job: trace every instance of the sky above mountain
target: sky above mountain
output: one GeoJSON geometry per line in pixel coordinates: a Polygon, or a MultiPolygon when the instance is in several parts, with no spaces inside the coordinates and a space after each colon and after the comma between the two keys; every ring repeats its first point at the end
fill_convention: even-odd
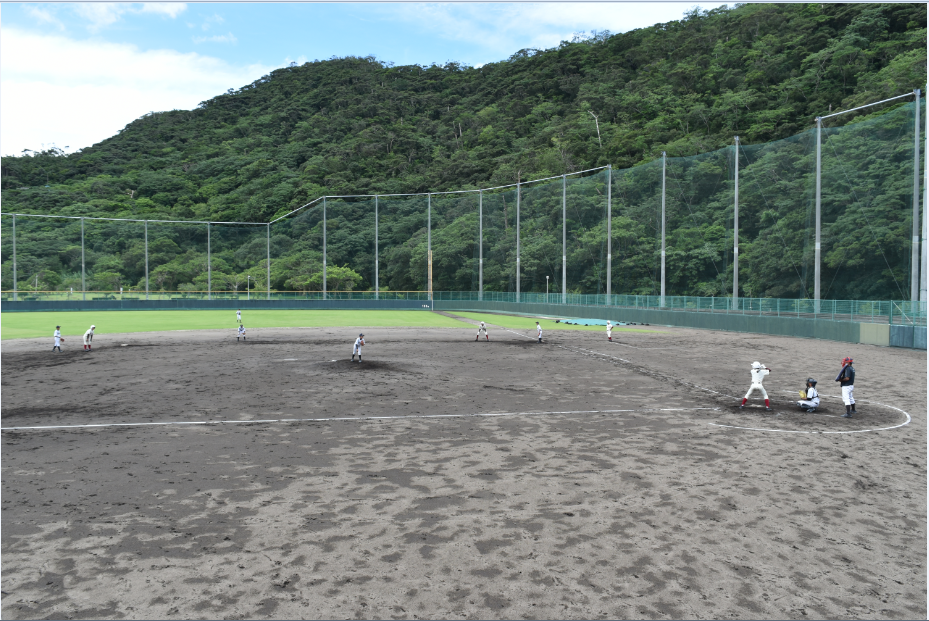
{"type": "MultiPolygon", "coordinates": [[[[251,82],[279,66],[336,56],[375,56],[386,63],[430,65],[453,61],[476,66],[505,59],[522,48],[549,48],[591,30],[619,33],[681,18],[695,4],[686,2],[544,3],[164,3],[119,3],[3,4],[0,59],[0,154],[9,155],[55,147],[71,152],[108,138],[133,120],[150,111],[194,108],[201,101],[251,82]]],[[[725,4],[710,3],[699,6],[709,10],[725,4]]]]}

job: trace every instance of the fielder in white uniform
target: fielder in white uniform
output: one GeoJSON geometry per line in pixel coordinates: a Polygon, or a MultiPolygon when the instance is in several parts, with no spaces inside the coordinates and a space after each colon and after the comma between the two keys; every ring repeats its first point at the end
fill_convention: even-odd
{"type": "Polygon", "coordinates": [[[850,418],[857,413],[855,408],[854,389],[855,371],[852,365],[853,359],[849,357],[845,357],[842,363],[842,369],[834,381],[840,382],[842,392],[842,396],[846,409],[846,413],[842,417],[850,418]]]}
{"type": "Polygon", "coordinates": [[[764,377],[770,373],[770,369],[756,361],[752,363],[752,367],[751,371],[752,379],[751,385],[740,406],[740,410],[744,407],[750,395],[757,390],[760,391],[764,399],[766,410],[770,411],[771,409],[768,396],[762,384],[764,377]]]}
{"type": "Polygon", "coordinates": [[[488,342],[489,341],[489,337],[485,323],[481,320],[478,332],[476,337],[476,341],[480,339],[478,338],[483,334],[488,342]]]}
{"type": "Polygon", "coordinates": [[[237,310],[236,315],[237,319],[237,323],[241,324],[242,322],[242,315],[241,310],[237,310]]]}
{"type": "Polygon", "coordinates": [[[237,331],[237,343],[241,337],[242,341],[246,340],[246,330],[243,325],[239,324],[237,331]]]}
{"type": "Polygon", "coordinates": [[[56,326],[54,334],[54,338],[53,353],[57,348],[60,354],[61,352],[60,344],[63,340],[61,337],[60,326],[56,326]]]}
{"type": "Polygon", "coordinates": [[[95,327],[93,324],[85,333],[83,337],[84,351],[92,351],[92,340],[94,333],[95,327]]]}
{"type": "Polygon", "coordinates": [[[536,322],[537,330],[538,342],[542,344],[542,329],[539,323],[540,322],[536,322]]]}
{"type": "Polygon", "coordinates": [[[802,399],[797,402],[798,406],[805,411],[813,413],[820,404],[820,398],[815,387],[818,382],[812,378],[808,378],[805,391],[801,391],[802,399]]]}
{"type": "Polygon", "coordinates": [[[354,361],[355,355],[358,354],[358,361],[361,362],[361,347],[365,345],[364,336],[362,332],[356,339],[354,343],[352,355],[352,361],[354,361]]]}
{"type": "Polygon", "coordinates": [[[608,341],[612,341],[611,333],[613,328],[613,326],[609,320],[608,320],[606,325],[606,329],[608,338],[608,341]]]}

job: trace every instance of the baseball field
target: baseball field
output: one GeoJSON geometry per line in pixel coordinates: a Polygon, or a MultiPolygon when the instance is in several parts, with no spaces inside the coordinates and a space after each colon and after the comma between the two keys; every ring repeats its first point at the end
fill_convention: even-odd
{"type": "Polygon", "coordinates": [[[234,311],[131,312],[2,314],[2,613],[4,618],[926,618],[926,352],[793,338],[651,326],[615,329],[610,343],[603,327],[572,327],[542,319],[543,343],[536,342],[535,318],[474,313],[244,311],[249,340],[236,341],[234,311]],[[857,415],[847,420],[834,379],[844,356],[855,358],[857,415]],[[774,410],[753,399],[739,411],[756,359],[773,370],[764,381],[774,410]],[[805,415],[793,404],[809,376],[818,378],[824,406],[805,415]],[[98,325],[91,353],[83,353],[79,335],[92,323],[98,325]],[[362,363],[350,362],[352,343],[361,331],[366,339],[362,363]],[[59,323],[66,338],[62,353],[52,353],[51,333],[59,323]],[[488,323],[490,340],[474,341],[480,320],[488,323]]]}

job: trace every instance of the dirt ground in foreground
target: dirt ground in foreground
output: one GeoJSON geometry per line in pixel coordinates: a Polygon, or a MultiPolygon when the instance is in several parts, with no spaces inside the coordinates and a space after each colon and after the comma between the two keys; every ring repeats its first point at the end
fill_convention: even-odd
{"type": "Polygon", "coordinates": [[[247,343],[218,331],[96,335],[92,354],[69,338],[63,354],[51,353],[51,338],[2,342],[2,618],[926,618],[926,394],[926,352],[782,337],[664,328],[658,333],[622,332],[609,344],[603,332],[551,331],[539,345],[527,319],[525,332],[491,327],[490,342],[474,342],[474,329],[370,329],[362,364],[348,362],[357,329],[250,329],[247,343]],[[736,407],[749,384],[749,364],[757,359],[774,370],[765,382],[775,410],[736,407]],[[844,355],[855,357],[858,416],[845,420],[834,378],[844,355]],[[792,404],[809,375],[818,378],[825,407],[805,415],[792,404]]]}

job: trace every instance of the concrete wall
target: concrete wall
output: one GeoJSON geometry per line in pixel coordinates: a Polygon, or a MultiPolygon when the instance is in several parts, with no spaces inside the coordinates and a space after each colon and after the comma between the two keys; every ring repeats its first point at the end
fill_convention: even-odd
{"type": "Polygon", "coordinates": [[[121,300],[20,301],[3,303],[0,309],[4,312],[55,311],[162,310],[198,310],[209,309],[218,310],[255,309],[336,310],[340,309],[363,310],[430,310],[429,303],[415,300],[248,300],[180,300],[121,300]]]}

